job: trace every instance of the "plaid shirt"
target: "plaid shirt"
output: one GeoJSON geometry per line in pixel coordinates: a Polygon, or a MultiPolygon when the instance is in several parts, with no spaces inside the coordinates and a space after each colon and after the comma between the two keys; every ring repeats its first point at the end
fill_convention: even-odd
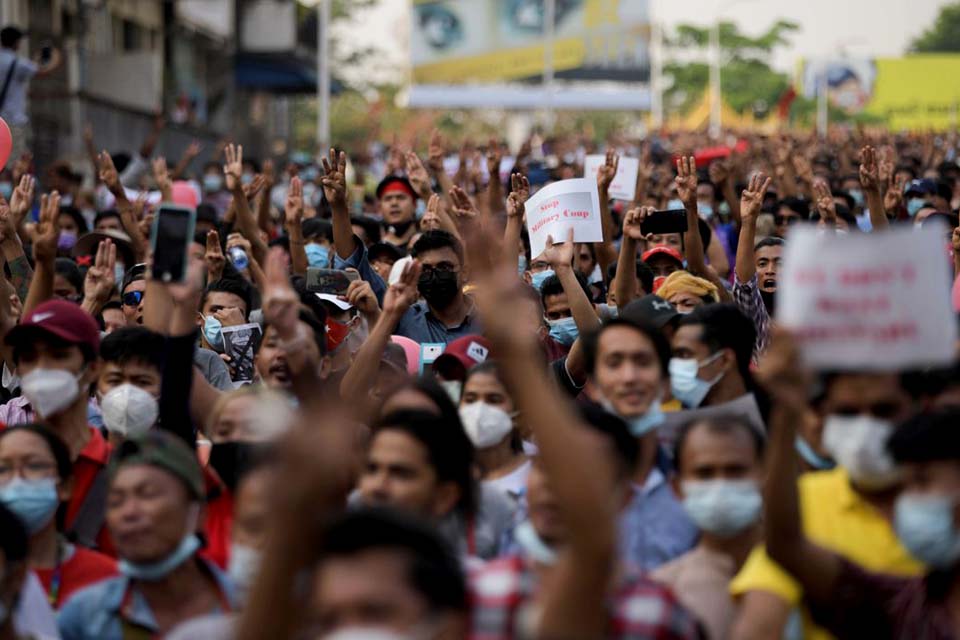
{"type": "MultiPolygon", "coordinates": [[[[470,575],[471,629],[469,637],[473,640],[499,640],[533,637],[536,614],[533,603],[536,586],[536,577],[529,560],[520,555],[510,555],[493,560],[470,575]]],[[[651,581],[634,570],[624,576],[610,602],[609,628],[604,637],[612,639],[676,640],[703,638],[702,632],[698,622],[677,600],[667,588],[651,581]]]]}
{"type": "Polygon", "coordinates": [[[767,348],[771,321],[769,314],[761,296],[758,283],[758,277],[755,273],[748,283],[742,283],[735,274],[732,295],[737,305],[745,315],[753,321],[757,334],[753,357],[755,362],[767,348]]]}

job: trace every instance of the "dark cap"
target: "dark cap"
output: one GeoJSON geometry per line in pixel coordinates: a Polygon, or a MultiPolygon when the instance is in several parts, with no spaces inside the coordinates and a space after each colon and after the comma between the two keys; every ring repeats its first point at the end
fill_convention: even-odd
{"type": "Polygon", "coordinates": [[[463,380],[467,372],[475,366],[484,362],[490,357],[490,343],[486,338],[480,335],[467,335],[447,344],[445,350],[432,364],[434,371],[449,380],[463,380]]]}
{"type": "Polygon", "coordinates": [[[403,257],[403,255],[400,249],[394,245],[386,242],[378,242],[368,247],[368,261],[374,261],[383,257],[396,261],[403,257]]]}
{"type": "Polygon", "coordinates": [[[145,263],[140,263],[128,267],[123,279],[120,289],[120,294],[122,295],[127,287],[133,282],[146,279],[146,267],[145,263]]]}
{"type": "Polygon", "coordinates": [[[653,294],[649,294],[626,305],[620,312],[620,316],[626,319],[649,324],[659,329],[676,321],[680,316],[673,305],[659,296],[653,294]]]}
{"type": "Polygon", "coordinates": [[[126,266],[132,266],[136,261],[130,238],[126,233],[118,230],[106,230],[87,233],[80,237],[72,251],[73,257],[90,256],[95,256],[101,241],[108,239],[117,247],[117,257],[126,266]]]}
{"type": "Polygon", "coordinates": [[[50,300],[39,305],[21,320],[19,324],[7,333],[5,343],[11,345],[21,344],[28,334],[50,334],[70,344],[89,347],[93,354],[99,353],[100,333],[97,324],[92,317],[77,304],[63,300],[50,300]]]}
{"type": "Polygon", "coordinates": [[[417,193],[406,176],[387,175],[376,187],[376,195],[379,200],[384,192],[390,190],[401,190],[407,193],[415,200],[417,199],[417,193]]]}
{"type": "Polygon", "coordinates": [[[921,195],[936,195],[938,191],[936,183],[930,179],[914,179],[908,183],[904,191],[904,195],[908,196],[912,194],[921,195]]]}
{"type": "Polygon", "coordinates": [[[945,460],[960,461],[960,440],[957,436],[957,426],[960,419],[960,411],[954,408],[921,413],[914,416],[898,426],[887,442],[887,448],[896,462],[925,462],[945,460]]]}
{"type": "Polygon", "coordinates": [[[164,430],[153,429],[138,437],[125,440],[114,453],[109,468],[111,480],[123,465],[144,464],[159,467],[182,481],[194,499],[201,500],[205,497],[205,488],[202,470],[195,453],[178,437],[164,430]]]}

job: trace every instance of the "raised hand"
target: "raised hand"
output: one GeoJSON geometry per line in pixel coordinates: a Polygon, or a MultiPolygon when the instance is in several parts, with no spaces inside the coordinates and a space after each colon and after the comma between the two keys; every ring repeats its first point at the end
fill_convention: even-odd
{"type": "Polygon", "coordinates": [[[244,196],[248,201],[253,199],[264,187],[266,183],[265,177],[261,174],[256,174],[249,184],[242,185],[244,196]]]}
{"type": "Polygon", "coordinates": [[[449,195],[451,202],[451,208],[457,219],[463,221],[469,221],[475,219],[478,214],[476,206],[465,191],[458,186],[453,186],[449,195]]]}
{"type": "Polygon", "coordinates": [[[525,203],[530,194],[530,185],[527,177],[519,173],[513,173],[511,176],[511,191],[506,200],[506,212],[509,217],[522,217],[525,209],[525,203]]]}
{"type": "Polygon", "coordinates": [[[726,163],[722,160],[716,160],[711,162],[708,169],[711,182],[718,186],[723,185],[728,179],[730,175],[729,169],[726,163]]]}
{"type": "Polygon", "coordinates": [[[427,205],[424,215],[420,222],[420,227],[422,231],[435,230],[441,228],[439,209],[441,205],[441,200],[439,194],[432,194],[429,199],[427,205]]]}
{"type": "Polygon", "coordinates": [[[10,206],[10,211],[18,228],[26,217],[33,201],[36,181],[32,175],[24,174],[11,195],[10,206]]]}
{"type": "Polygon", "coordinates": [[[895,151],[890,145],[886,145],[880,149],[878,165],[878,179],[881,187],[886,191],[892,183],[895,169],[895,151]]]}
{"type": "Polygon", "coordinates": [[[438,129],[433,129],[431,133],[428,149],[428,164],[431,170],[437,173],[444,171],[444,160],[446,153],[441,134],[438,129]]]}
{"type": "Polygon", "coordinates": [[[814,199],[822,220],[829,223],[834,223],[836,220],[836,207],[833,196],[828,185],[825,180],[817,179],[813,184],[814,199]]]}
{"type": "Polygon", "coordinates": [[[597,181],[598,189],[606,194],[609,188],[616,175],[620,158],[613,148],[606,150],[605,160],[604,164],[599,167],[597,175],[597,181]]]}
{"type": "Polygon", "coordinates": [[[93,301],[101,306],[109,300],[115,286],[115,269],[117,248],[110,239],[99,242],[94,263],[87,271],[84,282],[83,291],[85,300],[93,301]]]}
{"type": "Polygon", "coordinates": [[[226,248],[228,251],[235,246],[243,249],[248,256],[252,256],[252,245],[250,241],[240,233],[234,232],[228,235],[226,244],[226,248]]]}
{"type": "Polygon", "coordinates": [[[497,140],[491,139],[489,142],[486,154],[486,158],[489,177],[491,181],[496,180],[500,181],[500,167],[503,155],[503,150],[497,140]]]}
{"type": "Polygon", "coordinates": [[[22,177],[30,172],[33,157],[31,152],[25,152],[18,158],[13,167],[12,173],[14,182],[19,182],[22,177]]]}
{"type": "Polygon", "coordinates": [[[17,232],[18,226],[16,218],[7,202],[0,195],[0,244],[9,241],[19,242],[19,238],[17,232]]]}
{"type": "Polygon", "coordinates": [[[417,286],[421,270],[420,261],[414,260],[405,266],[398,281],[387,289],[383,299],[383,312],[396,316],[401,316],[420,297],[417,286]]]}
{"type": "Polygon", "coordinates": [[[202,150],[202,144],[197,140],[193,140],[186,148],[183,155],[191,160],[199,155],[202,150]]]}
{"type": "Polygon", "coordinates": [[[861,149],[861,163],[859,169],[859,176],[862,187],[866,191],[875,191],[879,192],[880,188],[879,179],[879,168],[877,163],[876,150],[871,146],[867,145],[861,149]]]}
{"type": "Polygon", "coordinates": [[[226,261],[220,242],[219,235],[216,230],[211,230],[206,237],[206,248],[204,256],[204,260],[207,270],[207,282],[214,282],[220,279],[224,270],[226,261]]]}
{"type": "Polygon", "coordinates": [[[380,310],[379,304],[370,284],[364,280],[354,280],[350,284],[343,298],[366,316],[377,314],[380,310]]]}
{"type": "Polygon", "coordinates": [[[268,158],[262,162],[262,175],[265,181],[265,186],[268,188],[272,188],[276,183],[276,170],[275,165],[272,159],[268,158]]]}
{"type": "Polygon", "coordinates": [[[286,255],[281,247],[273,247],[268,254],[264,270],[265,286],[262,305],[264,323],[274,326],[281,340],[286,341],[292,340],[297,337],[297,326],[300,301],[289,280],[289,271],[286,255]]]}
{"type": "Polygon", "coordinates": [[[903,203],[903,196],[907,181],[906,175],[901,175],[893,182],[889,186],[886,190],[884,196],[883,204],[885,211],[893,213],[899,209],[903,203]]]}
{"type": "Polygon", "coordinates": [[[116,193],[123,190],[119,178],[119,174],[113,162],[111,155],[106,150],[102,150],[98,157],[99,169],[99,178],[112,193],[116,193]]]}
{"type": "Polygon", "coordinates": [[[53,265],[57,252],[57,244],[59,236],[59,230],[57,224],[57,218],[59,214],[60,196],[56,190],[48,194],[41,195],[41,203],[39,221],[36,227],[33,242],[33,254],[36,262],[42,262],[49,265],[53,265]]]}
{"type": "Polygon", "coordinates": [[[644,234],[642,230],[642,225],[645,219],[655,211],[655,208],[643,206],[641,207],[628,210],[623,219],[623,237],[637,242],[650,239],[651,234],[644,234]]]}
{"type": "Polygon", "coordinates": [[[417,194],[424,198],[429,198],[432,189],[428,173],[417,154],[412,151],[408,151],[405,156],[406,175],[417,194]]]}
{"type": "Polygon", "coordinates": [[[552,236],[548,236],[546,240],[546,248],[540,258],[547,261],[555,272],[572,267],[573,260],[575,253],[575,247],[573,242],[574,230],[569,228],[567,239],[561,244],[554,244],[554,240],[552,236]]]}
{"type": "Polygon", "coordinates": [[[338,154],[332,147],[329,152],[329,158],[321,158],[324,174],[320,179],[328,202],[332,205],[346,206],[346,154],[342,151],[338,154]]]}
{"type": "Polygon", "coordinates": [[[741,219],[744,221],[755,221],[761,210],[765,193],[771,184],[772,179],[761,172],[759,172],[752,177],[748,186],[741,194],[741,219]]]}
{"type": "Polygon", "coordinates": [[[805,156],[800,153],[798,153],[792,156],[792,161],[795,172],[798,178],[808,184],[812,183],[814,179],[811,163],[805,156]]]}
{"type": "Polygon", "coordinates": [[[696,162],[694,156],[688,157],[680,157],[677,161],[677,175],[675,182],[679,199],[683,202],[686,208],[691,208],[696,209],[697,205],[697,186],[698,182],[696,172],[696,162]]]}
{"type": "Polygon", "coordinates": [[[226,145],[224,149],[225,162],[223,168],[226,186],[229,191],[235,192],[241,188],[242,184],[241,178],[242,174],[243,156],[243,149],[242,145],[235,145],[231,143],[226,145]]]}
{"type": "Polygon", "coordinates": [[[303,198],[302,183],[299,177],[295,177],[291,178],[284,209],[285,215],[284,223],[288,227],[295,226],[299,228],[302,222],[303,208],[303,198]]]}

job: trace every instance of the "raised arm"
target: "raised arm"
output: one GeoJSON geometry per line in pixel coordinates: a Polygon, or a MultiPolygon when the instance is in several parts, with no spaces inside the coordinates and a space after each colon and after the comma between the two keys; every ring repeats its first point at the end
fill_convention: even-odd
{"type": "Polygon", "coordinates": [[[454,183],[447,174],[444,165],[444,161],[446,153],[442,137],[438,129],[434,129],[431,134],[428,150],[428,165],[434,176],[440,189],[441,195],[447,197],[454,183]]]}
{"type": "Polygon", "coordinates": [[[676,180],[678,196],[684,204],[687,218],[687,230],[684,234],[684,250],[687,263],[687,270],[691,273],[706,279],[715,285],[722,300],[726,302],[733,300],[715,269],[706,264],[704,247],[700,233],[696,191],[697,187],[696,163],[694,156],[678,158],[677,165],[678,173],[676,180]]]}
{"type": "Polygon", "coordinates": [[[233,202],[236,209],[236,219],[238,230],[251,242],[253,257],[262,263],[268,251],[267,245],[260,236],[259,229],[257,222],[250,208],[248,200],[241,181],[242,171],[243,149],[242,145],[229,144],[224,149],[225,157],[224,172],[226,187],[233,197],[233,202]]]}
{"type": "Polygon", "coordinates": [[[276,183],[276,179],[274,163],[270,158],[263,161],[263,186],[257,201],[257,219],[259,228],[263,231],[269,234],[271,226],[270,205],[270,198],[271,192],[276,183]]]}
{"type": "Polygon", "coordinates": [[[33,199],[35,180],[31,175],[23,175],[14,191],[9,204],[6,208],[0,207],[0,234],[2,238],[0,242],[0,249],[11,273],[11,284],[21,302],[25,302],[33,276],[33,271],[26,256],[18,230],[26,217],[33,199]]]}
{"type": "Polygon", "coordinates": [[[172,193],[172,181],[170,177],[165,157],[160,156],[154,159],[152,163],[154,177],[157,187],[161,194],[161,200],[164,202],[171,202],[173,198],[172,193]]]}
{"type": "Polygon", "coordinates": [[[836,207],[833,196],[829,187],[825,180],[821,179],[816,179],[813,184],[814,201],[823,227],[831,230],[835,230],[837,225],[837,220],[836,207]]]}
{"type": "Polygon", "coordinates": [[[756,274],[755,255],[754,249],[757,219],[760,213],[764,196],[771,183],[771,179],[761,173],[753,176],[748,186],[741,195],[741,212],[742,220],[736,257],[736,276],[740,283],[749,283],[756,274]]]}
{"type": "Polygon", "coordinates": [[[599,168],[597,176],[597,183],[599,199],[603,241],[596,248],[598,262],[605,281],[606,279],[607,267],[617,259],[617,253],[613,245],[613,239],[615,231],[614,221],[609,206],[609,188],[617,173],[620,158],[612,148],[607,150],[604,164],[599,168]]]}
{"type": "Polygon", "coordinates": [[[486,158],[488,173],[488,179],[486,199],[487,205],[487,211],[491,217],[502,213],[504,200],[503,191],[503,186],[500,176],[500,167],[503,155],[503,150],[496,139],[490,139],[486,154],[486,158]]]}
{"type": "Polygon", "coordinates": [[[193,160],[200,154],[202,148],[198,140],[193,140],[185,149],[173,170],[170,177],[174,180],[182,179],[193,160]]]}
{"type": "Polygon", "coordinates": [[[120,215],[124,230],[130,238],[137,260],[144,261],[148,250],[148,239],[140,228],[138,219],[122,185],[117,170],[109,153],[105,150],[99,155],[100,176],[101,180],[115,198],[117,211],[120,215]]]}
{"type": "Polygon", "coordinates": [[[99,242],[94,263],[86,272],[83,290],[84,297],[81,305],[83,309],[95,317],[99,315],[104,306],[109,300],[116,286],[114,272],[117,248],[110,239],[99,242]]]}
{"type": "Polygon", "coordinates": [[[616,274],[616,281],[615,292],[617,307],[621,310],[635,298],[638,284],[636,263],[639,243],[646,239],[642,231],[643,220],[655,210],[651,207],[632,208],[625,214],[623,222],[623,232],[616,274]]]}
{"type": "Polygon", "coordinates": [[[55,269],[55,263],[59,233],[57,225],[57,217],[59,212],[60,196],[56,190],[47,195],[41,195],[40,219],[36,229],[33,245],[33,250],[35,265],[35,271],[29,286],[28,294],[23,306],[22,317],[28,315],[35,307],[53,296],[55,269]]]}
{"type": "Polygon", "coordinates": [[[575,253],[573,238],[574,231],[570,228],[566,241],[562,244],[555,244],[552,237],[548,236],[546,243],[546,249],[541,257],[549,262],[559,280],[568,300],[572,314],[580,335],[584,335],[600,327],[600,320],[589,299],[577,280],[572,264],[575,253]]]}
{"type": "Polygon", "coordinates": [[[711,181],[718,187],[723,198],[730,208],[731,217],[736,227],[739,228],[741,221],[739,200],[736,196],[734,185],[734,173],[731,166],[736,163],[727,163],[721,160],[716,160],[709,165],[709,173],[711,181]]]}
{"type": "Polygon", "coordinates": [[[344,260],[349,259],[357,249],[356,241],[353,232],[346,200],[346,154],[341,151],[338,155],[332,147],[329,153],[329,158],[322,158],[322,166],[324,174],[321,180],[325,195],[331,206],[334,244],[337,255],[344,260]]]}
{"type": "Polygon", "coordinates": [[[884,196],[881,192],[878,167],[875,149],[868,145],[861,150],[861,163],[859,169],[859,177],[867,202],[872,229],[876,231],[888,228],[889,224],[883,202],[884,196]]]}
{"type": "Polygon", "coordinates": [[[289,187],[285,204],[285,212],[284,223],[290,246],[291,266],[294,274],[306,276],[308,261],[305,250],[305,242],[302,231],[303,199],[302,184],[299,177],[295,176],[290,181],[289,187]]]}
{"type": "Polygon", "coordinates": [[[520,173],[512,173],[511,178],[511,191],[506,200],[506,210],[507,218],[505,227],[503,244],[500,254],[503,264],[516,268],[519,244],[521,240],[525,203],[529,197],[530,187],[528,179],[520,173]]]}

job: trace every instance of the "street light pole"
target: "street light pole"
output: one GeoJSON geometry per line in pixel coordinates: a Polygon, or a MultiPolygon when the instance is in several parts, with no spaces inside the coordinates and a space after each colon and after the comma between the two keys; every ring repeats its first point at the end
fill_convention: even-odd
{"type": "Polygon", "coordinates": [[[556,0],[546,0],[544,4],[544,65],[543,80],[546,99],[547,128],[552,128],[554,122],[553,101],[555,64],[554,57],[555,21],[556,11],[556,0]]]}
{"type": "Polygon", "coordinates": [[[722,124],[721,119],[721,79],[720,75],[721,55],[719,39],[720,35],[720,17],[718,14],[710,30],[710,74],[709,78],[710,88],[710,116],[709,135],[714,141],[720,138],[722,124]]]}
{"type": "Polygon", "coordinates": [[[330,76],[329,53],[329,28],[331,12],[330,8],[333,0],[320,0],[317,9],[318,14],[317,29],[317,73],[318,77],[317,110],[317,137],[318,153],[325,156],[330,144],[330,122],[329,118],[330,104],[330,76]]]}
{"type": "Polygon", "coordinates": [[[663,125],[664,118],[663,95],[663,80],[662,76],[663,60],[662,56],[663,38],[663,31],[657,15],[652,15],[651,20],[650,72],[651,104],[651,124],[653,129],[660,129],[663,125]]]}

